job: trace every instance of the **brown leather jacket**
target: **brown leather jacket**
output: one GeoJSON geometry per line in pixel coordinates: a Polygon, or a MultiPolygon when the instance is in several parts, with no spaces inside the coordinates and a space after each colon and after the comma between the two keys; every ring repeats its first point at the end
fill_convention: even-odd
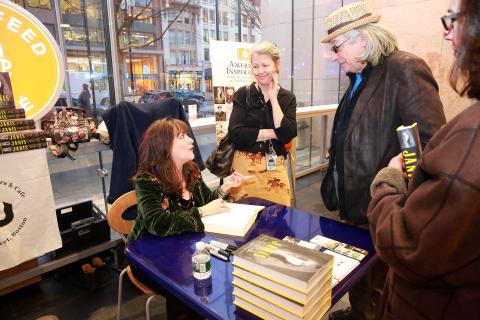
{"type": "Polygon", "coordinates": [[[407,193],[400,191],[398,180],[403,183],[401,175],[398,170],[399,179],[387,174],[391,168],[385,168],[378,174],[372,187],[373,198],[368,209],[368,216],[372,235],[377,252],[390,268],[382,303],[379,307],[378,319],[453,319],[480,319],[480,163],[479,159],[480,151],[479,135],[480,127],[480,104],[478,102],[457,116],[441,129],[430,141],[423,153],[408,189],[407,193]]]}
{"type": "MultiPolygon", "coordinates": [[[[426,144],[430,138],[445,122],[443,107],[438,94],[438,87],[428,66],[423,60],[412,54],[401,51],[395,51],[378,65],[373,67],[365,86],[359,96],[354,108],[349,124],[344,143],[344,177],[345,212],[340,212],[341,218],[350,220],[357,224],[365,224],[368,205],[371,199],[369,188],[376,173],[388,164],[391,158],[400,152],[396,129],[401,125],[409,125],[417,121],[422,145],[426,144]]],[[[330,153],[330,160],[334,157],[332,147],[330,153]]]]}

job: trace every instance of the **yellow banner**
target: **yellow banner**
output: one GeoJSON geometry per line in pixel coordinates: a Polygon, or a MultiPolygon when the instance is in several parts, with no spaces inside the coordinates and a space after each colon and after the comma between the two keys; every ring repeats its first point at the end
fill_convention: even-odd
{"type": "Polygon", "coordinates": [[[51,109],[58,98],[64,78],[64,65],[62,56],[55,40],[43,24],[34,16],[23,8],[8,0],[0,0],[0,72],[9,72],[11,80],[16,108],[25,108],[27,118],[38,120],[51,109]]]}

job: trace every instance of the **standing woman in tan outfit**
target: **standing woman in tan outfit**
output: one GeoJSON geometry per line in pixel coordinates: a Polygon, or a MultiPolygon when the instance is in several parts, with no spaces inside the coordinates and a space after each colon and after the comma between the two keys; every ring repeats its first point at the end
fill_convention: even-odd
{"type": "Polygon", "coordinates": [[[280,67],[280,53],[278,47],[271,42],[263,41],[252,46],[250,59],[252,72],[256,82],[241,88],[234,94],[233,109],[230,119],[229,126],[230,135],[235,144],[235,152],[232,169],[237,170],[244,175],[253,175],[256,179],[251,179],[239,187],[230,189],[231,200],[236,200],[246,197],[256,197],[269,200],[281,204],[290,206],[290,187],[285,162],[287,154],[285,145],[297,136],[296,115],[296,99],[293,93],[280,87],[278,74],[280,67]]]}

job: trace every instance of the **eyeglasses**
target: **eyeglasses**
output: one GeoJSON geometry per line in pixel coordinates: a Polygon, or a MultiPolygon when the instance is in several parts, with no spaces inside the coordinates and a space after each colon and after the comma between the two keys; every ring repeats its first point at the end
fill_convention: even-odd
{"type": "Polygon", "coordinates": [[[332,51],[336,54],[337,54],[340,48],[344,43],[350,39],[350,37],[345,38],[341,43],[340,43],[336,45],[334,45],[329,49],[332,51]]]}
{"type": "Polygon", "coordinates": [[[444,28],[447,32],[452,30],[454,22],[463,14],[459,12],[456,13],[452,13],[449,15],[442,16],[441,19],[442,23],[444,28]]]}

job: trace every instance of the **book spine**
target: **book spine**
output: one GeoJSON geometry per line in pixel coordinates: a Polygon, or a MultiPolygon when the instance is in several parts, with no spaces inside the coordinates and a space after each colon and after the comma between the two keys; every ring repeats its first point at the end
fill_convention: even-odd
{"type": "Polygon", "coordinates": [[[21,120],[16,119],[12,120],[0,120],[0,133],[11,132],[20,131],[24,130],[35,129],[35,125],[33,120],[27,120],[25,119],[21,120]],[[21,121],[26,121],[24,122],[19,122],[21,121]]]}
{"type": "Polygon", "coordinates": [[[11,119],[9,120],[0,120],[0,128],[11,127],[19,126],[22,125],[26,125],[33,126],[34,129],[34,120],[32,119],[11,119]]]}
{"type": "Polygon", "coordinates": [[[45,136],[38,136],[40,137],[35,137],[24,139],[13,140],[1,141],[0,139],[0,146],[4,147],[15,146],[19,146],[32,144],[44,142],[46,138],[45,136]]]}
{"type": "Polygon", "coordinates": [[[413,174],[415,170],[422,151],[421,146],[417,124],[415,123],[407,127],[401,126],[397,128],[397,132],[404,161],[405,168],[407,176],[410,179],[413,174]]]}
{"type": "Polygon", "coordinates": [[[39,142],[41,143],[36,143],[18,146],[0,147],[0,154],[4,154],[18,152],[26,151],[30,150],[39,149],[47,147],[47,143],[45,142],[39,142]]]}
{"type": "Polygon", "coordinates": [[[25,119],[25,110],[23,109],[15,109],[12,108],[8,109],[0,109],[0,120],[19,119],[25,119]]]}
{"type": "Polygon", "coordinates": [[[10,132],[0,133],[0,142],[7,141],[22,140],[36,138],[46,138],[46,134],[44,131],[40,130],[25,130],[27,131],[22,131],[10,132]]]}

